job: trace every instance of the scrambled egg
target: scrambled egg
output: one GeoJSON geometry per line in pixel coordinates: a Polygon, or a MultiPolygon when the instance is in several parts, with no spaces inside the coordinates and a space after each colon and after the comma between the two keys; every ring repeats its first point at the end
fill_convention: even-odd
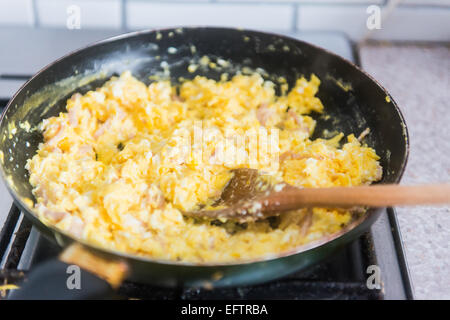
{"type": "Polygon", "coordinates": [[[168,81],[156,81],[147,86],[133,77],[128,71],[118,77],[114,77],[101,87],[84,95],[75,94],[67,102],[67,112],[42,121],[40,125],[44,138],[33,158],[28,160],[27,167],[36,200],[35,208],[41,220],[102,247],[155,258],[196,262],[226,262],[260,258],[285,251],[336,232],[351,221],[352,213],[346,210],[317,208],[286,213],[278,218],[240,225],[226,222],[187,218],[183,216],[182,211],[192,210],[218,197],[231,177],[230,168],[250,167],[265,171],[275,178],[300,187],[350,186],[368,184],[381,178],[382,171],[375,151],[364,145],[353,135],[346,137],[340,134],[330,139],[310,140],[316,121],[306,114],[323,112],[323,105],[316,96],[321,81],[313,74],[309,80],[301,77],[289,91],[284,87],[280,96],[275,94],[275,85],[258,75],[236,75],[230,80],[216,81],[199,76],[176,87],[168,81]],[[263,132],[269,135],[276,133],[269,152],[257,143],[255,161],[249,161],[251,150],[247,145],[237,151],[242,157],[235,157],[230,161],[216,161],[220,136],[227,138],[230,132],[240,136],[249,131],[263,132]],[[204,138],[198,146],[194,140],[195,131],[202,129],[204,138]],[[340,148],[340,139],[346,140],[340,148]]]}

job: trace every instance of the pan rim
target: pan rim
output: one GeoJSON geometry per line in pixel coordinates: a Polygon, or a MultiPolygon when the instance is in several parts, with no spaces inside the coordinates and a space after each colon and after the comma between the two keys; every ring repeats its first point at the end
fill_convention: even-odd
{"type": "MultiPolygon", "coordinates": [[[[79,243],[88,248],[103,253],[113,255],[119,258],[135,260],[141,262],[176,266],[193,267],[221,267],[239,266],[257,263],[262,263],[303,253],[328,244],[351,232],[371,217],[377,214],[378,209],[368,209],[364,215],[349,224],[339,231],[328,236],[324,236],[317,240],[300,246],[295,247],[277,254],[268,254],[257,258],[240,260],[227,262],[201,262],[177,261],[165,259],[159,259],[127,253],[96,245],[83,239],[78,239],[72,235],[51,225],[46,224],[34,213],[34,209],[30,209],[15,192],[5,174],[3,164],[0,167],[0,174],[8,191],[12,196],[15,203],[27,217],[32,219],[35,224],[38,223],[44,228],[49,229],[55,238],[61,235],[69,239],[73,242],[79,243]]],[[[118,35],[94,42],[68,53],[48,64],[32,76],[29,80],[25,82],[11,98],[2,112],[0,119],[0,126],[5,120],[6,114],[16,98],[33,80],[54,65],[73,55],[83,51],[103,44],[153,33],[181,30],[196,30],[201,29],[244,32],[249,32],[255,35],[278,37],[287,40],[301,43],[326,53],[356,69],[378,86],[390,99],[395,110],[399,116],[403,131],[405,142],[405,153],[398,173],[393,183],[398,184],[403,176],[408,161],[410,148],[409,141],[409,135],[404,116],[395,101],[384,87],[376,80],[364,70],[350,61],[328,50],[321,47],[293,37],[289,35],[250,29],[224,27],[200,26],[177,26],[179,27],[156,28],[130,32],[118,35]]]]}

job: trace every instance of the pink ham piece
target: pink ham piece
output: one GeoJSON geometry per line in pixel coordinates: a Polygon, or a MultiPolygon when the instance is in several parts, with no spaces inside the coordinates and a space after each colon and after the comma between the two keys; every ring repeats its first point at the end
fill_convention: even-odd
{"type": "Polygon", "coordinates": [[[256,111],[256,117],[260,123],[261,125],[266,126],[267,122],[270,118],[270,117],[274,115],[274,110],[273,110],[269,108],[267,103],[262,103],[258,108],[256,111]]]}
{"type": "Polygon", "coordinates": [[[109,119],[105,122],[104,122],[94,134],[94,138],[97,139],[105,133],[111,126],[111,120],[109,119]]]}
{"type": "Polygon", "coordinates": [[[73,216],[70,226],[68,231],[73,235],[78,238],[81,238],[83,234],[84,228],[84,222],[79,217],[75,216],[73,216]]]}
{"type": "Polygon", "coordinates": [[[63,211],[54,211],[47,209],[45,209],[44,213],[45,217],[51,220],[55,223],[56,223],[60,221],[68,215],[68,213],[63,211]]]}

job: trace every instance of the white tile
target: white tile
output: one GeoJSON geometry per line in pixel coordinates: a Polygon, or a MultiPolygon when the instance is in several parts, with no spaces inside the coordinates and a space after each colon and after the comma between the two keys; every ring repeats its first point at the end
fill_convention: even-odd
{"type": "MultiPolygon", "coordinates": [[[[450,41],[450,10],[444,10],[436,8],[399,7],[394,10],[390,16],[384,21],[382,21],[380,30],[374,30],[370,37],[377,39],[392,40],[442,41],[450,41]]],[[[367,6],[347,6],[345,7],[335,6],[303,5],[298,10],[298,20],[297,25],[300,31],[309,30],[332,30],[344,32],[354,40],[359,40],[368,34],[368,30],[366,24],[368,16],[366,12],[367,6]]]]}
{"type": "MultiPolygon", "coordinates": [[[[139,0],[137,1],[156,2],[167,2],[172,3],[176,2],[193,3],[201,3],[208,2],[219,1],[217,0],[139,0]]],[[[242,1],[245,2],[245,1],[246,0],[242,1]]],[[[127,0],[129,1],[131,0],[127,0]]],[[[278,0],[274,0],[276,1],[278,0]]]]}
{"type": "Polygon", "coordinates": [[[405,40],[428,41],[450,41],[450,10],[446,9],[444,10],[437,8],[425,8],[399,7],[392,14],[382,25],[380,30],[375,30],[372,36],[372,38],[383,40],[405,40]]]}
{"type": "Polygon", "coordinates": [[[229,2],[234,3],[238,2],[245,3],[249,2],[278,3],[306,3],[311,4],[318,3],[323,4],[321,3],[328,4],[379,4],[383,4],[388,0],[217,0],[215,1],[222,2],[229,2]]]}
{"type": "Polygon", "coordinates": [[[363,5],[347,6],[343,6],[303,5],[298,8],[297,23],[297,27],[300,31],[319,30],[325,30],[340,31],[345,33],[353,39],[358,39],[364,36],[367,31],[366,22],[368,15],[366,12],[367,6],[363,5]]]}
{"type": "MultiPolygon", "coordinates": [[[[318,4],[316,3],[333,5],[336,4],[376,4],[383,5],[392,0],[215,0],[219,2],[242,3],[254,3],[258,2],[269,3],[283,3],[318,4]]],[[[402,4],[410,4],[429,5],[450,6],[450,0],[402,0],[402,4]]],[[[191,0],[184,0],[189,1],[191,0]]]]}
{"type": "Polygon", "coordinates": [[[131,29],[137,29],[151,27],[160,27],[190,25],[202,25],[219,26],[238,27],[271,30],[277,31],[290,30],[292,27],[293,7],[289,5],[255,4],[223,4],[219,3],[203,4],[165,3],[159,2],[127,1],[127,27],[131,29]]]}
{"type": "Polygon", "coordinates": [[[17,25],[27,25],[31,26],[34,22],[33,8],[32,4],[32,0],[0,0],[0,24],[17,25]]]}
{"type": "Polygon", "coordinates": [[[402,4],[428,5],[447,6],[449,6],[450,8],[450,0],[403,0],[402,4]]]}
{"type": "Polygon", "coordinates": [[[57,27],[66,28],[68,20],[73,12],[75,11],[69,12],[71,6],[77,6],[80,11],[80,24],[82,29],[87,28],[97,29],[100,28],[112,28],[116,29],[121,27],[122,23],[122,4],[121,0],[37,0],[37,8],[40,25],[47,27],[57,27]]]}

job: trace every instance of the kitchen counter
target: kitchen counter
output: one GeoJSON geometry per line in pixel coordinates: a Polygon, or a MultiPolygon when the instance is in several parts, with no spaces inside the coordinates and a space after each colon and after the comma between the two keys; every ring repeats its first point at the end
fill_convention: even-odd
{"type": "MultiPolygon", "coordinates": [[[[383,43],[373,43],[361,46],[360,51],[361,63],[364,69],[378,80],[391,94],[403,112],[410,133],[410,154],[408,164],[401,184],[450,182],[450,47],[443,45],[417,46],[411,45],[398,45],[383,43]]],[[[416,299],[450,299],[450,207],[436,207],[397,208],[398,216],[416,299]]]]}

